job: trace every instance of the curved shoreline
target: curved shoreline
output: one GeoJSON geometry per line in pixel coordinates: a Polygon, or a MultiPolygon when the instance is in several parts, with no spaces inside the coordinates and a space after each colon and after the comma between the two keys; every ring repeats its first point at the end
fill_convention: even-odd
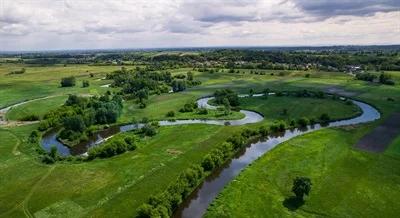
{"type": "Polygon", "coordinates": [[[255,143],[252,143],[240,154],[226,163],[220,168],[216,170],[201,183],[190,195],[190,196],[181,203],[178,209],[174,212],[173,217],[178,218],[182,217],[199,218],[203,216],[211,203],[228,183],[232,180],[245,168],[254,161],[278,145],[297,136],[325,128],[336,127],[359,124],[373,121],[380,118],[380,112],[372,106],[363,102],[352,99],[350,100],[359,107],[362,111],[361,115],[348,119],[333,121],[326,126],[322,126],[319,124],[312,126],[308,126],[304,129],[296,128],[292,130],[286,130],[281,136],[270,136],[255,143]]]}

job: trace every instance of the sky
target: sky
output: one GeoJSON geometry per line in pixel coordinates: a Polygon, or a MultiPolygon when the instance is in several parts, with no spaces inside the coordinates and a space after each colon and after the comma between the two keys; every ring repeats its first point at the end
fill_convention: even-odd
{"type": "Polygon", "coordinates": [[[400,0],[108,0],[0,0],[0,51],[83,49],[136,48],[191,47],[233,46],[294,46],[347,45],[400,44],[400,0]]]}

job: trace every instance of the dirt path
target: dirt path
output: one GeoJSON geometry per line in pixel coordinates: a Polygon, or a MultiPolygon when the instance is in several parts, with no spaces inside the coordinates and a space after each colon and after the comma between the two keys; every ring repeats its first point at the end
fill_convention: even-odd
{"type": "Polygon", "coordinates": [[[49,96],[33,99],[24,101],[4,108],[0,109],[0,127],[11,127],[16,126],[27,125],[35,123],[39,122],[37,121],[13,121],[7,120],[6,115],[12,108],[28,103],[39,100],[41,100],[55,97],[62,96],[60,95],[51,95],[53,96],[49,96]]]}
{"type": "Polygon", "coordinates": [[[360,149],[369,151],[374,152],[381,152],[385,151],[390,144],[396,137],[400,132],[400,111],[389,116],[383,123],[376,127],[373,131],[369,133],[359,140],[359,142],[354,146],[360,149]]]}

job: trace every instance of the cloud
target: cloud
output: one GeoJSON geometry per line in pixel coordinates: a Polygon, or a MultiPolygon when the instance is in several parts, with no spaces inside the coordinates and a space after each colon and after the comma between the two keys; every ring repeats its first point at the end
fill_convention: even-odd
{"type": "Polygon", "coordinates": [[[400,0],[320,0],[316,1],[304,0],[293,0],[297,7],[306,13],[310,15],[315,16],[322,19],[327,19],[327,18],[345,15],[352,16],[371,16],[379,12],[385,12],[400,11],[400,0]]]}
{"type": "Polygon", "coordinates": [[[150,1],[144,0],[87,0],[83,1],[67,0],[60,1],[48,0],[14,0],[0,2],[0,49],[5,50],[19,49],[24,50],[34,49],[95,48],[160,47],[238,45],[277,45],[365,43],[399,43],[400,16],[399,9],[400,0],[389,1],[357,0],[350,1],[340,0],[267,0],[154,0],[150,1]]]}

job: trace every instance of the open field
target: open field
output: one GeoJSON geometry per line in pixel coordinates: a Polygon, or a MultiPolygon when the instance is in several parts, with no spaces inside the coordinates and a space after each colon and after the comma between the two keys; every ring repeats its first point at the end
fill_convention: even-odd
{"type": "Polygon", "coordinates": [[[341,217],[345,216],[354,217],[396,217],[400,210],[400,205],[398,200],[400,193],[398,186],[400,155],[393,157],[382,154],[376,154],[353,149],[353,145],[358,141],[360,137],[368,131],[369,125],[355,129],[326,129],[295,138],[277,147],[272,151],[256,161],[227,186],[214,202],[205,217],[243,217],[250,213],[254,217],[265,217],[265,213],[273,217],[309,217],[328,216],[341,217]],[[313,183],[310,195],[306,199],[305,204],[296,210],[286,208],[283,202],[293,196],[291,192],[292,180],[297,176],[308,176],[313,183]]]}
{"type": "MultiPolygon", "coordinates": [[[[276,120],[289,120],[304,117],[317,117],[326,112],[334,119],[349,118],[359,113],[358,109],[339,100],[271,96],[267,98],[241,98],[241,108],[257,111],[265,116],[265,120],[260,123],[236,126],[192,125],[161,127],[157,135],[145,138],[136,150],[106,159],[99,159],[89,162],[61,162],[50,165],[42,164],[37,149],[26,142],[28,135],[37,128],[37,124],[10,128],[0,128],[0,217],[48,216],[67,215],[71,217],[131,217],[137,213],[137,208],[151,196],[159,193],[176,180],[179,175],[192,164],[200,163],[204,156],[232,135],[246,129],[272,124],[276,120]],[[283,109],[287,109],[287,115],[282,115],[283,109]]],[[[260,216],[267,213],[276,216],[297,216],[324,215],[343,216],[348,214],[359,217],[370,214],[391,216],[398,214],[399,180],[399,135],[391,142],[387,150],[379,155],[354,149],[353,145],[361,138],[383,122],[382,119],[371,124],[342,129],[328,129],[301,136],[279,146],[259,159],[226,188],[208,213],[208,217],[252,214],[260,216]],[[298,175],[310,176],[314,185],[307,203],[295,212],[288,211],[281,203],[289,196],[292,178],[298,175]],[[372,206],[371,199],[376,203],[372,206]]],[[[265,87],[274,90],[317,90],[326,91],[333,87],[337,90],[352,93],[352,97],[374,105],[382,114],[383,119],[400,109],[400,72],[392,72],[397,83],[393,86],[371,84],[367,82],[355,80],[349,74],[334,72],[287,70],[283,71],[265,70],[265,75],[250,74],[250,70],[243,70],[239,73],[218,72],[214,73],[202,72],[188,68],[170,69],[172,75],[184,73],[190,70],[203,83],[183,92],[149,96],[146,109],[140,109],[135,100],[125,101],[119,123],[126,123],[146,117],[155,120],[165,120],[167,111],[175,111],[175,119],[205,118],[214,119],[240,119],[244,115],[235,112],[225,117],[211,110],[207,116],[190,113],[177,112],[184,104],[212,94],[216,89],[229,88],[241,93],[249,93],[250,88],[260,93],[265,87]],[[394,102],[386,100],[393,97],[394,102]],[[304,76],[310,74],[309,79],[304,76]]],[[[32,114],[42,117],[47,111],[56,108],[64,102],[68,94],[101,94],[108,90],[117,92],[118,88],[104,88],[99,86],[112,82],[100,79],[120,66],[57,65],[46,67],[35,67],[13,64],[2,64],[0,68],[0,108],[29,99],[48,96],[58,96],[53,98],[31,102],[14,108],[7,113],[7,119],[14,120],[32,114]],[[60,78],[71,75],[77,76],[77,86],[70,88],[59,88],[60,78]],[[26,73],[22,75],[6,75],[11,71],[26,67],[26,73]],[[90,81],[90,87],[80,88],[83,79],[90,81]],[[95,73],[91,78],[88,73],[95,73]]]]}

